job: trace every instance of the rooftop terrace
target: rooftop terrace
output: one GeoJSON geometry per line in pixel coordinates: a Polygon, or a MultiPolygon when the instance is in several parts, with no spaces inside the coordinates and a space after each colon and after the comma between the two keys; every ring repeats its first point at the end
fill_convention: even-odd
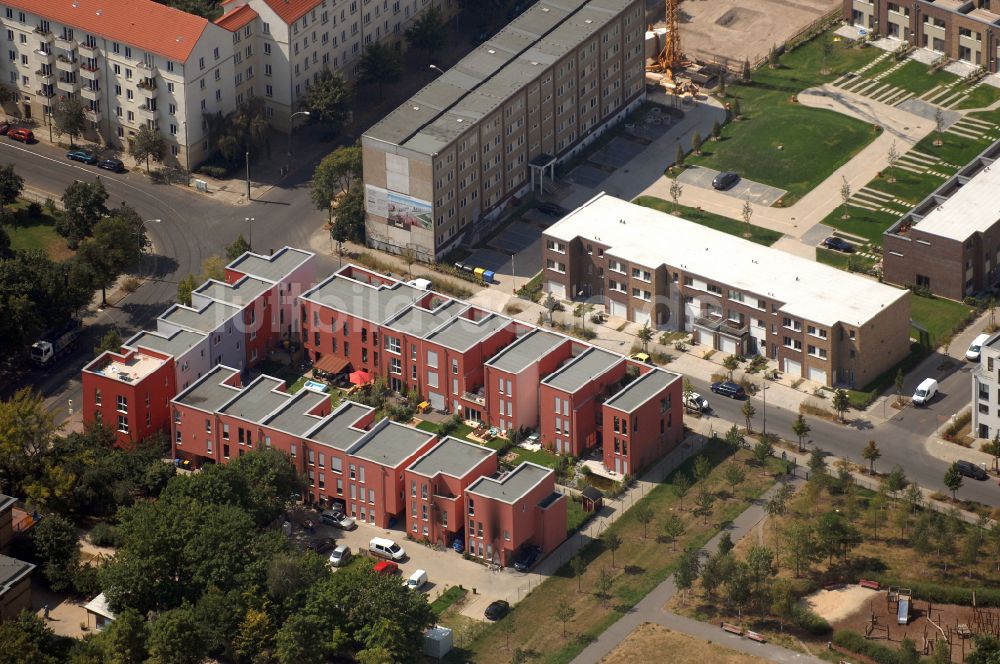
{"type": "Polygon", "coordinates": [[[126,383],[137,383],[163,366],[167,360],[137,351],[131,351],[123,355],[111,353],[104,354],[88,367],[91,372],[126,383]]]}

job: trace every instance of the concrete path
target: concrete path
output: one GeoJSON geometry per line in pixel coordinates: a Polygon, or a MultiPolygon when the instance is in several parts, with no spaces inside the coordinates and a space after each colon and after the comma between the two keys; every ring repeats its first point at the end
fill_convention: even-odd
{"type": "MultiPolygon", "coordinates": [[[[664,607],[678,592],[672,575],[659,585],[635,606],[633,610],[613,624],[573,660],[573,664],[597,664],[625,639],[636,627],[646,622],[653,622],[707,641],[718,642],[729,648],[777,662],[822,662],[822,660],[769,643],[762,644],[725,633],[717,626],[693,620],[665,611],[664,607]]],[[[765,517],[764,503],[782,486],[779,482],[774,485],[757,501],[735,519],[727,529],[734,541],[738,541],[765,517]]],[[[712,555],[717,551],[722,535],[721,531],[706,544],[702,551],[704,555],[712,555]]]]}

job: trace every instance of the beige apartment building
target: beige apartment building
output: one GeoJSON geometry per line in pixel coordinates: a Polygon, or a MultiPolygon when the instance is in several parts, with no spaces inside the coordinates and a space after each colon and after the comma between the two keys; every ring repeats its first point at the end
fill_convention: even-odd
{"type": "Polygon", "coordinates": [[[609,315],[661,329],[691,332],[695,344],[741,356],[761,354],[777,362],[783,372],[823,384],[862,387],[909,355],[910,339],[910,292],[776,250],[652,209],[600,194],[549,228],[543,235],[543,283],[545,291],[560,299],[583,300],[604,305],[609,315]]]}
{"type": "Polygon", "coordinates": [[[388,251],[412,250],[423,260],[439,259],[460,240],[471,241],[485,231],[511,201],[552,176],[555,163],[572,156],[644,100],[643,13],[640,0],[541,0],[366,132],[362,138],[367,219],[366,232],[369,244],[388,251]]]}
{"type": "Polygon", "coordinates": [[[1000,2],[996,0],[843,0],[843,13],[844,19],[875,34],[909,42],[915,46],[930,49],[950,59],[960,60],[996,73],[1000,46],[1000,2]]]}

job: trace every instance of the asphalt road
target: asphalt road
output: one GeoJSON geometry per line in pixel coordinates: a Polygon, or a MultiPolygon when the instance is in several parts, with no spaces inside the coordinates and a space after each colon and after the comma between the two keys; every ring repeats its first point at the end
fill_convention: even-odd
{"type": "MultiPolygon", "coordinates": [[[[0,387],[0,395],[5,396],[18,387],[30,385],[47,397],[60,422],[68,417],[70,399],[76,409],[80,401],[79,371],[93,356],[92,348],[107,330],[116,326],[124,339],[150,325],[160,313],[176,299],[176,283],[188,273],[198,273],[203,259],[220,252],[241,232],[246,238],[252,233],[245,218],[254,217],[252,232],[254,249],[262,253],[285,246],[308,247],[310,238],[325,217],[311,205],[307,191],[308,173],[293,170],[283,188],[275,187],[249,205],[229,205],[185,187],[153,183],[139,171],[117,174],[65,160],[65,151],[45,144],[24,145],[0,139],[0,163],[13,163],[29,189],[58,200],[66,187],[76,180],[91,180],[99,175],[109,193],[109,207],[125,201],[147,220],[160,219],[159,223],[149,222],[146,226],[153,248],[143,261],[142,273],[147,279],[137,291],[127,296],[116,306],[84,316],[86,327],[75,352],[52,368],[34,370],[16,385],[11,381],[0,387]]],[[[334,261],[319,255],[318,275],[334,267],[334,261]]]]}

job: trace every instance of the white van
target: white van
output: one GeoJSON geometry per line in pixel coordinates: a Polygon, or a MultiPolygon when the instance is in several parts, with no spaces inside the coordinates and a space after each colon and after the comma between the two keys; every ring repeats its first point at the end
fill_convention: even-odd
{"type": "Polygon", "coordinates": [[[427,572],[419,569],[409,576],[406,582],[406,587],[411,590],[418,590],[426,584],[428,579],[427,572]]]}
{"type": "Polygon", "coordinates": [[[971,343],[965,355],[966,359],[975,362],[979,362],[981,357],[981,350],[990,337],[988,334],[980,334],[971,343]]]}
{"type": "Polygon", "coordinates": [[[406,554],[403,548],[391,540],[377,537],[371,539],[369,545],[369,551],[373,556],[398,562],[403,560],[406,554]]]}
{"type": "Polygon", "coordinates": [[[920,383],[911,400],[915,406],[922,406],[927,404],[937,393],[938,385],[937,381],[928,377],[920,383]]]}

